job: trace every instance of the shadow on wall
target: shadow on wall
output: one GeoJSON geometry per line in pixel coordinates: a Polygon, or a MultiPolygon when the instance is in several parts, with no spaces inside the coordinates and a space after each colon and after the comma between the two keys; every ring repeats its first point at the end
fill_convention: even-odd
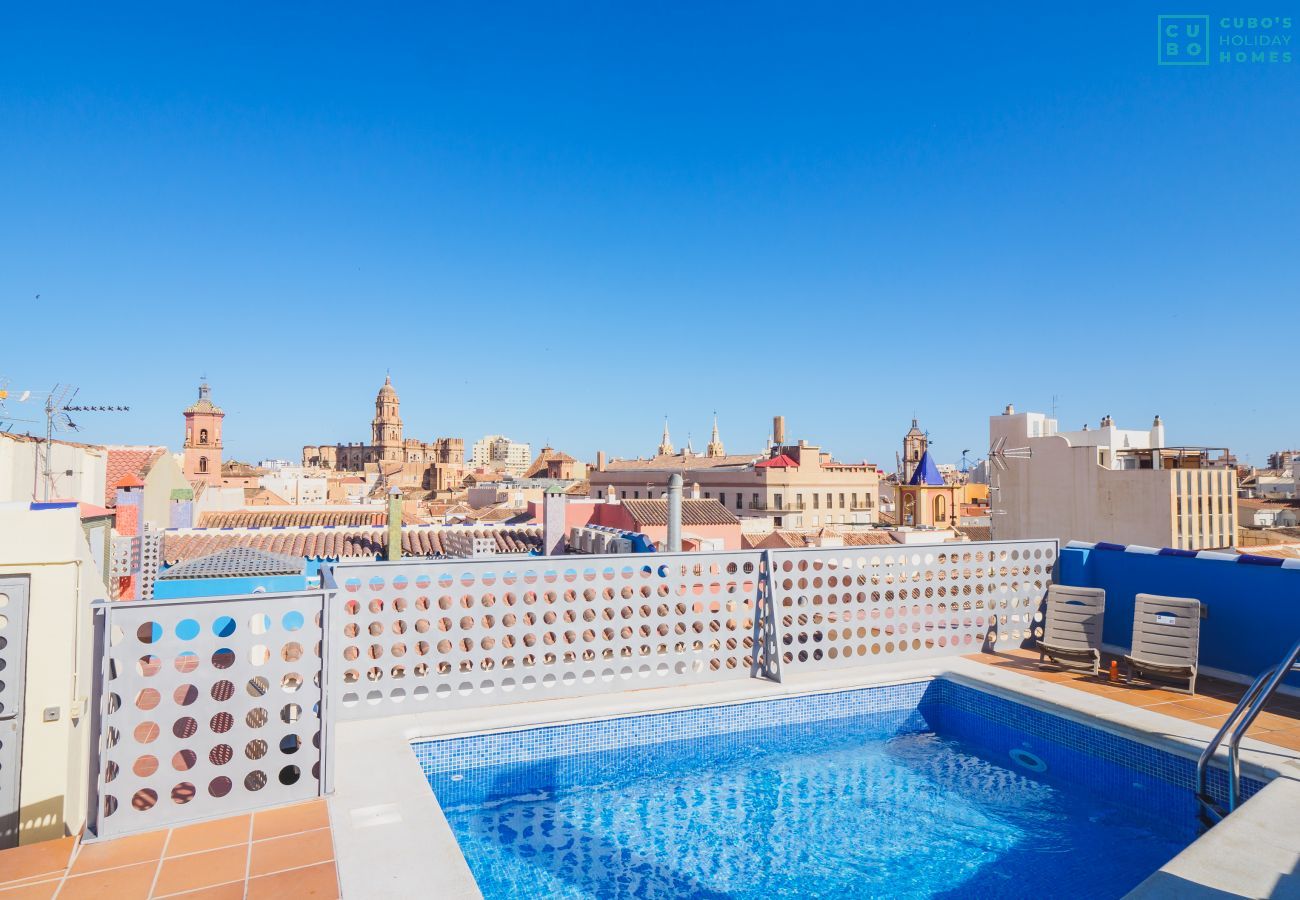
{"type": "Polygon", "coordinates": [[[61,795],[21,807],[18,813],[0,816],[0,849],[60,838],[67,836],[67,831],[62,821],[63,817],[65,798],[61,795]]]}

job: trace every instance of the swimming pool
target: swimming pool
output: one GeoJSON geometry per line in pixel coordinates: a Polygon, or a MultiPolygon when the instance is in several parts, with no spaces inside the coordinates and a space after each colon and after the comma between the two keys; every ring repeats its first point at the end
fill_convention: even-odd
{"type": "MultiPolygon", "coordinates": [[[[1191,760],[946,679],[424,742],[414,749],[485,898],[694,897],[698,898],[1010,896],[1053,895],[1121,896],[1199,836],[1191,760]]],[[[1222,773],[1215,772],[1211,788],[1223,792],[1222,773]]],[[[1247,796],[1263,785],[1247,779],[1247,796]]]]}

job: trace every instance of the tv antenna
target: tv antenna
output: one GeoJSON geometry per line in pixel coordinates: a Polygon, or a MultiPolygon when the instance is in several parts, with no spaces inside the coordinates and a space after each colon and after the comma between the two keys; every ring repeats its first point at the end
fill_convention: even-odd
{"type": "Polygon", "coordinates": [[[990,447],[986,458],[989,478],[989,482],[991,515],[1004,515],[1007,511],[996,508],[994,502],[998,497],[1000,492],[1000,473],[1008,470],[1007,460],[1027,460],[1032,458],[1032,449],[1028,447],[1020,447],[1010,448],[1006,447],[1007,438],[1003,436],[994,440],[990,447]]]}
{"type": "MultiPolygon", "coordinates": [[[[43,407],[46,423],[46,431],[42,465],[43,500],[50,501],[55,479],[52,458],[54,433],[79,430],[79,426],[71,418],[70,413],[103,412],[128,412],[130,407],[123,405],[84,405],[72,403],[80,389],[66,384],[56,384],[45,396],[43,407]]],[[[35,392],[28,391],[23,394],[24,398],[30,398],[35,392]]]]}

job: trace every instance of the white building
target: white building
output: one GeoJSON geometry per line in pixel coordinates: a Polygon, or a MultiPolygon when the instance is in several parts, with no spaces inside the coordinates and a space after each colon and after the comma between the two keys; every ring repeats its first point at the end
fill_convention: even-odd
{"type": "Polygon", "coordinates": [[[530,443],[513,441],[502,435],[488,435],[473,444],[471,455],[471,463],[473,467],[481,467],[501,470],[515,476],[522,476],[528,468],[532,458],[530,443]]]}
{"type": "Polygon", "coordinates": [[[1097,429],[1059,432],[1057,421],[1041,413],[1019,413],[1009,406],[1002,415],[990,417],[990,444],[1004,440],[1004,448],[1030,448],[1030,459],[1007,458],[1005,470],[992,469],[992,535],[996,540],[1054,536],[1060,540],[1098,541],[1195,550],[1233,546],[1236,541],[1237,509],[1236,472],[1225,449],[1213,457],[1214,448],[1166,447],[1164,426],[1158,416],[1149,430],[1118,429],[1108,415],[1097,429]]]}
{"type": "Polygon", "coordinates": [[[306,505],[325,504],[328,499],[328,480],[325,474],[299,466],[285,466],[262,476],[259,481],[260,486],[280,497],[292,505],[306,505]]]}

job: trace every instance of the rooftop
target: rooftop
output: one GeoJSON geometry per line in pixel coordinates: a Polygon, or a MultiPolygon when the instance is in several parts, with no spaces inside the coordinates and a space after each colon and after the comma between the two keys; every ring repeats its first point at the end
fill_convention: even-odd
{"type": "MultiPolygon", "coordinates": [[[[731,525],[739,523],[739,519],[715,499],[682,499],[681,521],[682,527],[691,527],[709,525],[731,525]]],[[[629,499],[620,502],[639,527],[664,526],[668,525],[668,503],[666,499],[629,499]]]]}
{"type": "Polygon", "coordinates": [[[303,558],[271,553],[253,547],[235,546],[206,555],[192,558],[168,569],[158,575],[159,580],[172,580],[206,578],[247,577],[302,574],[303,568],[303,558]]]}

